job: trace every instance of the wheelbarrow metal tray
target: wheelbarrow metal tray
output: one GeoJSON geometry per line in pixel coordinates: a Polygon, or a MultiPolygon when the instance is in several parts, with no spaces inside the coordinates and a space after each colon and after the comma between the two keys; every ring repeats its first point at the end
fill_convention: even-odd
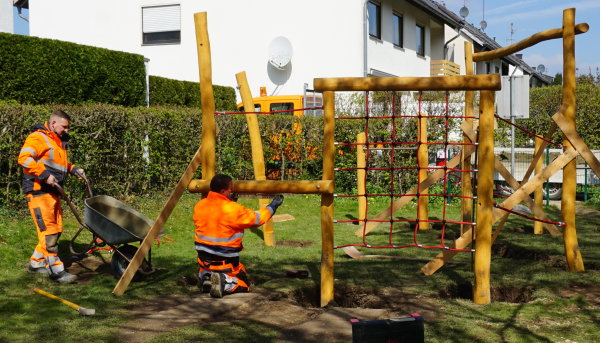
{"type": "Polygon", "coordinates": [[[95,233],[104,239],[107,243],[115,245],[143,240],[153,225],[152,221],[137,211],[118,200],[109,196],[103,195],[98,195],[85,200],[84,219],[85,224],[95,233]]]}

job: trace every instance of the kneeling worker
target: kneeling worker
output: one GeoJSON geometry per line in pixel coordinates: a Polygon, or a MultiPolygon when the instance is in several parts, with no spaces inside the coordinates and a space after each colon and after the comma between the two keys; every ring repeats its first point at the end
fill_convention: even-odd
{"type": "Polygon", "coordinates": [[[232,199],[233,189],[233,181],[230,176],[218,174],[211,179],[209,195],[197,203],[194,208],[193,218],[195,226],[195,247],[198,256],[200,285],[205,292],[210,285],[210,293],[212,297],[220,298],[227,294],[249,291],[248,281],[245,267],[239,260],[240,253],[243,249],[242,241],[245,229],[261,226],[269,220],[283,201],[283,195],[277,195],[267,206],[256,211],[246,208],[232,199]]]}

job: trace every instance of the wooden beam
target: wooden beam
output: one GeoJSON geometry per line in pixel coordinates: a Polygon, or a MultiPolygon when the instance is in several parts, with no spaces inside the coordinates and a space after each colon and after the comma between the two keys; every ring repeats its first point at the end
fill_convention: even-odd
{"type": "MultiPolygon", "coordinates": [[[[473,195],[472,178],[470,172],[462,172],[461,193],[463,197],[461,200],[461,208],[462,222],[467,224],[461,224],[461,234],[472,228],[473,217],[473,195]]],[[[472,130],[473,124],[475,91],[465,91],[465,105],[464,109],[466,118],[463,122],[468,129],[472,130]]],[[[465,62],[465,75],[474,75],[472,56],[473,54],[473,45],[469,42],[464,42],[465,62]]],[[[472,170],[471,155],[465,155],[461,161],[461,170],[472,170]]],[[[470,144],[476,141],[476,137],[469,137],[465,134],[463,134],[463,143],[470,144]]]]}
{"type": "MultiPolygon", "coordinates": [[[[522,50],[534,45],[540,42],[548,40],[562,38],[563,36],[563,28],[559,29],[552,29],[543,31],[535,34],[525,39],[505,47],[489,51],[481,52],[473,54],[473,61],[477,62],[488,61],[501,58],[522,50]]],[[[586,23],[580,23],[575,26],[575,34],[579,34],[587,32],[590,26],[586,23]]]]}
{"type": "MultiPolygon", "coordinates": [[[[292,181],[268,180],[235,180],[235,193],[255,193],[274,194],[281,193],[304,194],[333,194],[334,190],[334,184],[332,180],[326,180],[308,181],[304,180],[292,181]]],[[[210,185],[210,180],[193,180],[189,183],[188,190],[192,193],[207,193],[210,185]]]]}
{"type": "MultiPolygon", "coordinates": [[[[577,238],[576,227],[576,161],[572,161],[563,168],[561,208],[565,225],[563,232],[564,249],[569,271],[584,271],[583,261],[577,238]]],[[[576,129],[576,72],[574,19],[575,21],[575,8],[563,10],[563,87],[562,102],[565,106],[564,116],[572,128],[576,129]]],[[[566,147],[572,147],[571,142],[565,138],[562,143],[566,147]]]]}
{"type": "Polygon", "coordinates": [[[366,155],[364,149],[365,148],[366,136],[364,132],[362,132],[357,135],[356,155],[357,161],[357,194],[359,195],[358,200],[358,216],[359,224],[364,222],[364,220],[367,216],[366,209],[367,211],[367,201],[366,196],[360,196],[366,193],[366,183],[365,179],[366,173],[366,155]]]}
{"type": "Polygon", "coordinates": [[[201,146],[203,150],[202,155],[202,178],[209,181],[215,174],[215,159],[216,125],[214,116],[215,108],[212,80],[212,67],[210,45],[209,37],[207,27],[207,12],[194,13],[195,30],[197,45],[197,49],[199,69],[200,92],[202,115],[202,142],[201,146]]]}
{"type": "Polygon", "coordinates": [[[490,277],[492,234],[492,228],[493,192],[494,184],[493,180],[494,166],[494,93],[490,91],[481,91],[480,96],[480,109],[478,147],[477,210],[476,226],[475,229],[476,235],[474,265],[474,274],[473,301],[477,304],[486,304],[491,302],[490,277]]]}
{"type": "MultiPolygon", "coordinates": [[[[251,145],[253,167],[256,180],[266,180],[265,171],[264,156],[258,121],[256,113],[246,113],[245,117],[247,122],[251,145]]],[[[254,103],[245,72],[236,73],[236,78],[239,88],[245,111],[246,112],[254,112],[254,103]]],[[[272,219],[269,219],[262,227],[263,231],[264,241],[266,246],[275,246],[275,241],[273,223],[272,219]]],[[[267,206],[271,199],[259,199],[258,202],[260,208],[267,206]]]]}
{"type": "Polygon", "coordinates": [[[119,296],[125,292],[133,277],[147,255],[154,241],[158,236],[189,183],[192,179],[194,175],[201,163],[203,154],[201,146],[196,152],[183,174],[178,183],[165,204],[158,217],[153,224],[125,271],[112,291],[113,294],[119,296]]]}
{"type": "MultiPolygon", "coordinates": [[[[334,213],[334,208],[333,193],[321,195],[321,223],[322,247],[320,273],[321,278],[320,283],[320,303],[321,307],[328,306],[334,299],[334,254],[333,250],[334,240],[333,217],[334,213]]],[[[323,172],[322,176],[323,180],[334,180],[334,175],[335,141],[334,142],[335,122],[335,100],[333,92],[328,91],[323,93],[324,124],[323,172]]]]}
{"type": "Polygon", "coordinates": [[[486,75],[462,76],[430,77],[357,77],[335,78],[315,78],[313,82],[315,90],[319,92],[328,91],[432,91],[491,90],[501,90],[500,75],[496,74],[488,74],[486,75]]]}

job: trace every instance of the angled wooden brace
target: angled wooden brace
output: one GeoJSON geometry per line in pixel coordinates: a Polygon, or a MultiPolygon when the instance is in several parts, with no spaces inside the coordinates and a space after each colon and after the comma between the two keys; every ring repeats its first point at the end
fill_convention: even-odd
{"type": "MultiPolygon", "coordinates": [[[[504,208],[511,209],[522,201],[527,196],[537,187],[542,184],[552,175],[562,168],[572,160],[577,157],[578,153],[574,148],[568,148],[563,154],[558,157],[539,174],[524,184],[502,203],[500,206],[504,208]]],[[[432,275],[448,261],[458,253],[457,251],[444,250],[435,257],[420,269],[426,275],[432,275]]],[[[463,249],[472,243],[473,237],[472,229],[468,229],[454,243],[453,248],[458,249],[463,249]]],[[[492,223],[496,223],[499,220],[504,220],[508,213],[498,208],[493,210],[493,216],[492,223]]],[[[497,237],[495,232],[493,239],[497,237]]]]}
{"type": "Polygon", "coordinates": [[[551,116],[566,137],[580,154],[594,172],[599,179],[600,177],[600,162],[590,150],[586,143],[584,142],[576,131],[574,126],[570,124],[564,116],[562,110],[551,116]]]}
{"type": "MultiPolygon", "coordinates": [[[[495,168],[504,178],[511,187],[516,191],[523,184],[527,182],[530,174],[526,174],[521,184],[520,184],[504,166],[496,156],[494,159],[495,168]]],[[[543,210],[537,206],[535,204],[529,195],[524,198],[524,201],[528,207],[532,210],[536,217],[546,221],[550,221],[543,210]]],[[[562,234],[553,224],[543,223],[549,233],[554,236],[558,236],[562,234]]],[[[469,130],[466,126],[461,125],[462,130],[470,139],[474,140],[476,137],[475,131],[469,130]]],[[[535,156],[532,165],[538,162],[535,156]]],[[[537,154],[538,160],[541,154],[537,154]]],[[[539,150],[543,152],[543,148],[539,150]]],[[[533,169],[531,165],[529,169],[533,169]]]]}

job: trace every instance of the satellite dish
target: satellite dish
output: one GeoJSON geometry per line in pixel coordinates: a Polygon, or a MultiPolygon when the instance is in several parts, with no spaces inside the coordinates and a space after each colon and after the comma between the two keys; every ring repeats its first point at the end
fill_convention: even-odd
{"type": "Polygon", "coordinates": [[[271,41],[268,48],[268,60],[271,65],[278,69],[282,70],[290,63],[293,53],[293,49],[291,44],[289,40],[282,36],[278,36],[271,41]]]}
{"type": "Polygon", "coordinates": [[[544,73],[546,71],[546,67],[542,64],[541,64],[536,67],[538,68],[536,68],[539,73],[544,73]]]}
{"type": "Polygon", "coordinates": [[[487,27],[487,22],[484,20],[483,19],[480,23],[480,27],[483,32],[487,27]]]}
{"type": "Polygon", "coordinates": [[[463,6],[459,11],[460,16],[464,19],[468,16],[469,12],[468,8],[465,6],[463,6]]]}

